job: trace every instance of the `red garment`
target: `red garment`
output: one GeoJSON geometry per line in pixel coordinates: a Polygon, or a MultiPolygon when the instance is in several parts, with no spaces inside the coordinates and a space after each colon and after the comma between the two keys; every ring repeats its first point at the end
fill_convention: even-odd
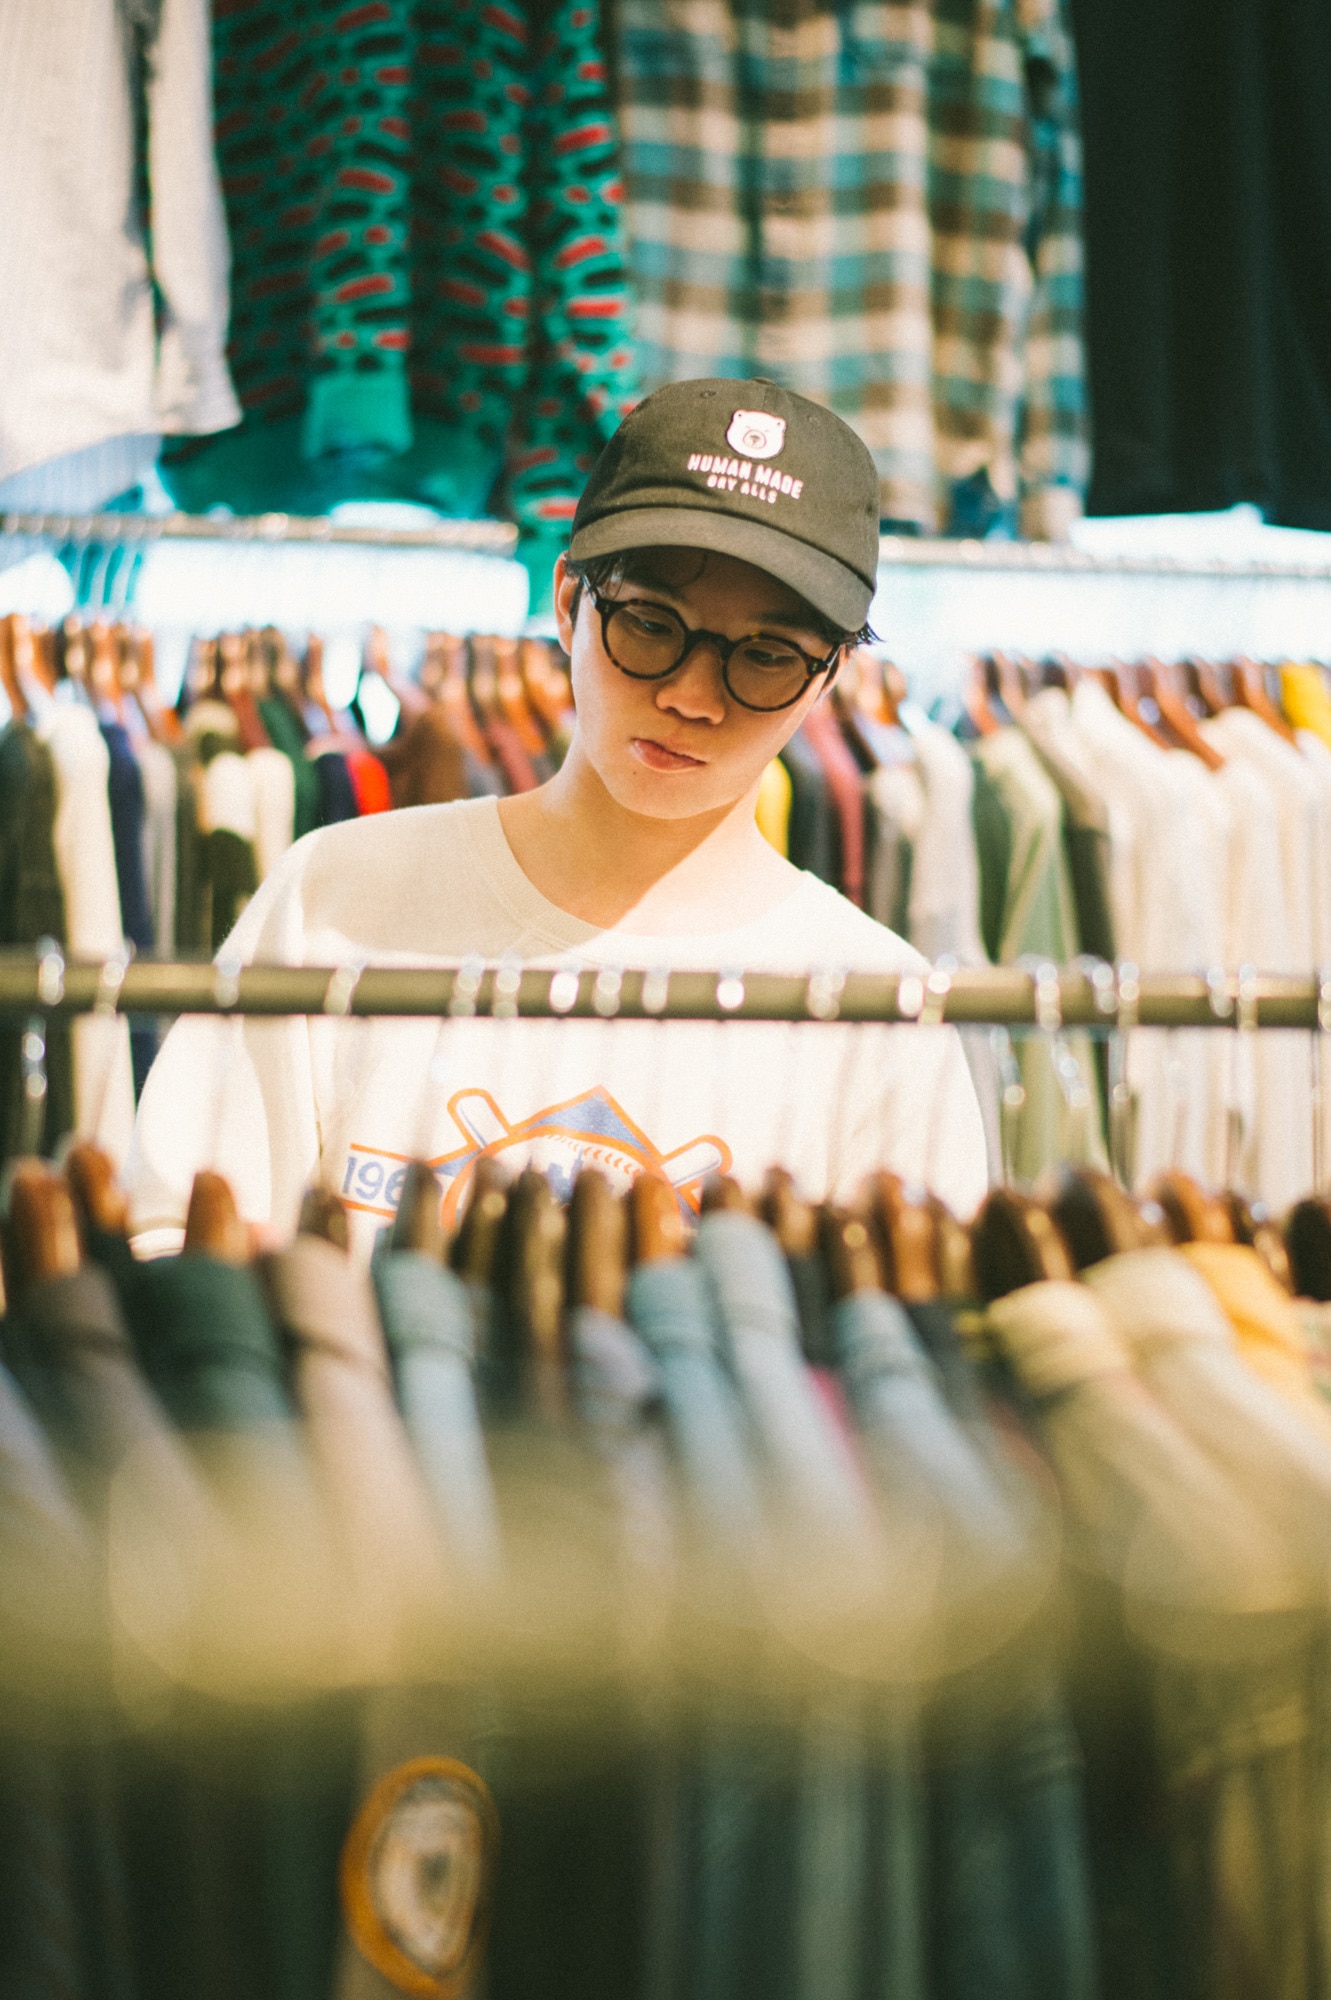
{"type": "Polygon", "coordinates": [[[363,816],[391,809],[392,801],[388,774],[381,760],[366,750],[355,750],[344,753],[350,775],[359,813],[363,816]]]}
{"type": "Polygon", "coordinates": [[[246,752],[271,746],[271,738],[260,716],[254,696],[247,687],[242,687],[229,694],[227,700],[237,720],[241,745],[246,752]]]}
{"type": "Polygon", "coordinates": [[[820,703],[807,714],[802,725],[803,734],[817,756],[837,813],[841,836],[842,893],[856,906],[863,907],[864,885],[864,787],[861,772],[829,708],[820,703]]]}
{"type": "Polygon", "coordinates": [[[486,725],[486,737],[496,757],[506,784],[511,793],[525,792],[536,788],[540,781],[530,758],[513,726],[500,718],[491,718],[486,725]]]}

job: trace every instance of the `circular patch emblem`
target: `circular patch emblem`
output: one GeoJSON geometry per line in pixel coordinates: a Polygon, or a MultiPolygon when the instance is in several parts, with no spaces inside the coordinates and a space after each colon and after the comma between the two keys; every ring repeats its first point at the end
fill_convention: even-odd
{"type": "Polygon", "coordinates": [[[377,1782],[361,1808],[344,1844],[340,1870],[341,1901],[348,1931],[363,1957],[397,1988],[419,2000],[452,2000],[463,1992],[479,1968],[487,1941],[499,1844],[499,1819],[490,1791],[475,1771],[452,1759],[425,1756],[397,1766],[377,1782]]]}

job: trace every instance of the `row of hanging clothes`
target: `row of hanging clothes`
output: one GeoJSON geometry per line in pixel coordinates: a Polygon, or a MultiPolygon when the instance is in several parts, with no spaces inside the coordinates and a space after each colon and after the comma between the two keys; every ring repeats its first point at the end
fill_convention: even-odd
{"type": "MultiPolygon", "coordinates": [[[[1331,960],[1331,684],[1320,664],[1151,660],[1085,668],[1065,656],[1037,662],[993,652],[974,661],[953,727],[923,714],[893,666],[862,650],[768,775],[765,831],[792,860],[831,881],[934,959],[949,954],[962,964],[1072,961],[1084,953],[1158,973],[1245,967],[1306,976],[1331,960]]],[[[1195,1031],[1133,1033],[1119,1077],[1084,1036],[1000,1048],[983,1100],[1014,1096],[1020,1107],[1006,1143],[995,1132],[991,1149],[1028,1181],[1060,1159],[1105,1166],[1108,1141],[1117,1137],[1115,1165],[1136,1185],[1173,1166],[1212,1182],[1234,1181],[1279,1208],[1310,1186],[1331,1131],[1323,1109],[1317,1154],[1307,1041],[1278,1033],[1257,1043],[1195,1031]]]]}
{"type": "MultiPolygon", "coordinates": [[[[255,889],[296,839],[317,827],[394,807],[532,787],[558,767],[572,726],[568,682],[554,650],[543,642],[428,635],[417,676],[399,673],[378,627],[367,635],[358,692],[348,709],[334,709],[326,692],[321,636],[311,632],[299,650],[274,627],[195,639],[177,700],[165,701],[158,684],[152,633],[133,624],[71,617],[51,628],[14,614],[0,621],[0,681],[8,711],[0,742],[0,944],[33,946],[48,937],[73,955],[207,956],[220,947],[255,889]],[[397,728],[388,743],[375,743],[362,704],[371,683],[397,708],[397,728]]],[[[46,1147],[70,1130],[95,1131],[121,1156],[128,1141],[136,1098],[157,1048],[156,1027],[84,1020],[72,1031],[55,1023],[47,1040],[46,1147]]],[[[16,1152],[25,1114],[18,1037],[0,1035],[0,1154],[16,1152]]]]}
{"type": "Polygon", "coordinates": [[[412,1165],[396,1222],[368,1269],[352,1260],[339,1198],[312,1189],[294,1242],[260,1248],[216,1173],[196,1177],[182,1254],[136,1265],[111,1161],[85,1142],[63,1162],[20,1161],[6,1186],[0,1388],[0,1546],[6,1701],[0,1732],[0,1947],[13,1991],[70,1993],[275,2000],[439,1994],[509,1996],[1041,1996],[1310,1996],[1328,1991],[1327,1530],[1331,1513],[1331,1373],[1327,1297],[1331,1209],[1310,1199],[1281,1233],[1177,1173],[1137,1201],[1095,1170],[1068,1170],[1034,1196],[996,1190],[967,1231],[929,1194],[878,1174],[852,1206],[812,1208],[780,1169],[757,1195],[715,1180],[694,1228],[666,1181],[643,1174],[622,1194],[589,1169],[561,1207],[543,1176],[483,1162],[451,1243],[431,1168],[412,1165]]]}

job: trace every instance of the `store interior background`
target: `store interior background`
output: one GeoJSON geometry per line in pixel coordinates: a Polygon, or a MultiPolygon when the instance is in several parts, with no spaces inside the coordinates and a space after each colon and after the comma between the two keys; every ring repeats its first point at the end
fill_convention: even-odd
{"type": "MultiPolygon", "coordinates": [[[[1321,657],[1331,602],[1331,332],[1319,226],[1331,202],[1331,166],[1320,86],[1331,73],[1331,25],[1309,4],[1217,20],[1195,6],[1003,5],[756,9],[666,11],[643,0],[551,12],[520,40],[464,6],[438,11],[392,2],[284,33],[280,7],[219,9],[206,49],[207,10],[176,9],[169,42],[136,51],[147,122],[76,139],[57,168],[11,60],[0,83],[0,173],[17,191],[0,229],[13,282],[0,388],[0,608],[44,620],[107,608],[154,630],[160,689],[173,699],[193,634],[255,623],[323,633],[328,695],[340,707],[355,693],[366,626],[385,626],[396,664],[410,671],[428,631],[550,632],[548,574],[589,457],[636,394],[673,375],[763,373],[834,401],[878,448],[888,514],[873,625],[919,701],[948,719],[975,650],[1064,651],[1088,663],[1141,653],[1321,657]],[[155,304],[161,374],[164,329],[190,282],[170,235],[208,207],[208,156],[217,161],[212,220],[231,247],[229,367],[244,421],[219,428],[221,347],[202,372],[200,436],[115,428],[138,357],[126,327],[71,342],[76,367],[100,350],[117,382],[84,384],[79,415],[40,407],[55,372],[37,355],[71,283],[32,244],[81,199],[82,257],[124,265],[155,304]],[[503,301],[520,341],[466,390],[440,383],[478,323],[435,238],[477,219],[446,193],[492,86],[496,34],[529,101],[492,141],[520,167],[515,227],[531,266],[503,301]],[[475,550],[285,546],[275,518],[244,545],[148,539],[127,556],[79,531],[25,537],[18,516],[203,511],[279,516],[292,506],[385,536],[455,520],[464,512],[513,526],[475,550]],[[933,299],[933,465],[910,487],[889,378],[921,351],[909,312],[873,318],[874,286],[886,283],[933,299]],[[324,220],[379,146],[378,247],[329,288],[324,220]],[[701,264],[688,248],[690,210],[729,246],[729,302],[712,323],[688,309],[701,264]],[[307,311],[284,321],[277,415],[261,274],[279,256],[307,311]],[[572,187],[597,230],[589,278],[540,216],[572,187]],[[545,480],[528,466],[536,389],[563,403],[545,480]],[[841,241],[889,247],[841,262],[837,303],[816,222],[835,214],[841,241]],[[356,286],[369,287],[381,372],[365,372],[365,324],[333,325],[356,286]],[[340,48],[348,102],[297,113],[340,48]],[[706,103],[716,141],[693,185],[678,181],[706,103]],[[179,118],[194,112],[184,189],[169,206],[179,118]],[[914,235],[854,222],[916,200],[914,235]],[[798,51],[806,96],[780,99],[780,49],[798,51]],[[962,276],[990,277],[1002,269],[967,329],[962,276]],[[284,163],[314,200],[278,217],[284,163]],[[828,324],[791,332],[804,283],[828,324]],[[108,168],[130,178],[98,204],[85,197],[108,168]],[[855,208],[836,188],[856,171],[870,190],[855,208]],[[810,165],[810,133],[849,156],[810,165]],[[506,397],[510,431],[495,448],[492,405],[506,397]],[[215,137],[199,133],[211,64],[215,137]],[[662,148],[677,147],[662,211],[662,148]],[[593,133],[593,154],[569,149],[568,133],[593,133]],[[487,406],[469,431],[463,404],[487,406]]],[[[79,125],[80,91],[109,103],[114,39],[69,73],[39,36],[32,49],[79,125]]],[[[396,715],[382,700],[366,722],[386,734],[396,715]]],[[[72,310],[92,314],[100,280],[72,310]]]]}

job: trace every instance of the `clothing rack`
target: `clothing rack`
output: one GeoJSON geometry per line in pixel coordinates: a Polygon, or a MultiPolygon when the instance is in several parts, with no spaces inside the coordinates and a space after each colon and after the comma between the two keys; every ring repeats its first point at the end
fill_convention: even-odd
{"type": "Polygon", "coordinates": [[[1331,1034],[1331,970],[1313,978],[1215,970],[1207,975],[1141,975],[1132,965],[1085,961],[1069,967],[953,968],[943,962],[919,974],[885,975],[822,969],[805,976],[743,971],[623,971],[602,967],[543,969],[469,961],[434,967],[319,967],[258,964],[69,959],[53,944],[43,952],[0,955],[0,1016],[68,1016],[95,1013],[421,1017],[570,1018],[991,1025],[1055,1032],[1065,1027],[1123,1033],[1135,1027],[1317,1030],[1331,1034]]]}
{"type": "Polygon", "coordinates": [[[250,517],[216,517],[212,515],[119,513],[74,514],[9,512],[0,514],[0,534],[39,540],[134,544],[174,540],[264,544],[301,544],[454,550],[511,557],[517,542],[517,527],[504,521],[443,519],[416,526],[353,525],[324,517],[272,513],[250,517]]]}

